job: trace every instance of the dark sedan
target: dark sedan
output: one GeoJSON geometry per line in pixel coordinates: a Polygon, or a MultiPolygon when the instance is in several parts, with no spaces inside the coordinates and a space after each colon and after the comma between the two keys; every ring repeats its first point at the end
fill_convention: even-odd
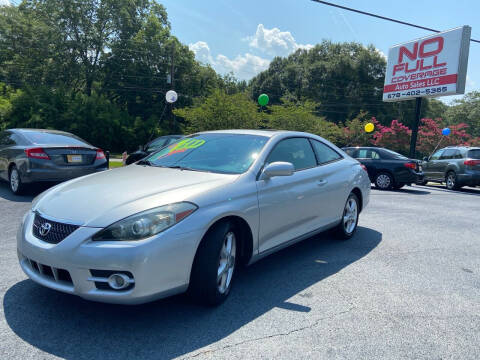
{"type": "Polygon", "coordinates": [[[162,136],[155,139],[143,146],[137,151],[129,155],[126,160],[126,166],[142,159],[156,151],[172,143],[178,139],[183,137],[183,135],[169,135],[167,136],[162,136]]]}
{"type": "Polygon", "coordinates": [[[348,154],[363,164],[366,168],[371,181],[377,188],[385,190],[390,189],[399,189],[406,185],[414,183],[421,183],[423,180],[423,174],[418,161],[410,159],[398,153],[384,148],[370,147],[350,147],[342,149],[348,154]]]}
{"type": "Polygon", "coordinates": [[[0,133],[0,178],[9,181],[11,191],[16,194],[21,193],[28,184],[39,182],[59,182],[100,171],[107,170],[108,166],[104,152],[76,136],[70,133],[52,130],[30,129],[10,129],[0,133]]]}

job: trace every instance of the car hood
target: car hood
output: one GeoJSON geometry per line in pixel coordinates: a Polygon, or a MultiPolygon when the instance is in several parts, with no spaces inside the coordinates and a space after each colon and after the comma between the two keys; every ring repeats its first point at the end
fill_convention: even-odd
{"type": "Polygon", "coordinates": [[[44,193],[33,206],[33,210],[53,219],[91,227],[104,227],[133,214],[159,206],[184,201],[189,201],[195,195],[232,183],[237,179],[239,175],[230,175],[135,165],[125,167],[94,174],[75,179],[59,185],[44,193]]]}

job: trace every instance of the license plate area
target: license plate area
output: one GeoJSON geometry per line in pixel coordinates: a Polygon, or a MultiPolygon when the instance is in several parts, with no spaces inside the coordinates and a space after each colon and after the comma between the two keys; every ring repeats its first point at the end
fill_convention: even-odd
{"type": "Polygon", "coordinates": [[[70,163],[81,163],[83,160],[82,155],[67,155],[67,162],[70,163]]]}

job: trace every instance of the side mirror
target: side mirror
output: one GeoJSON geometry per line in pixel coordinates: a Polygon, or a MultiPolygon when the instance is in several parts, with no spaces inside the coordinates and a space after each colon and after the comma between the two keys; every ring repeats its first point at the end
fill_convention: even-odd
{"type": "Polygon", "coordinates": [[[428,162],[429,160],[429,158],[428,157],[424,157],[423,160],[424,162],[428,162]]]}
{"type": "Polygon", "coordinates": [[[264,180],[272,177],[279,176],[289,176],[293,175],[295,169],[292,163],[286,162],[274,162],[269,164],[263,169],[263,170],[260,176],[260,180],[264,180]]]}

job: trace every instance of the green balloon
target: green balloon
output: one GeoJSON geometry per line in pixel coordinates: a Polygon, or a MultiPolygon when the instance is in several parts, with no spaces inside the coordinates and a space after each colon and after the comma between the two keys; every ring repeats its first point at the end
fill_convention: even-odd
{"type": "Polygon", "coordinates": [[[258,103],[262,106],[266,106],[268,104],[269,100],[269,98],[267,94],[261,94],[258,98],[258,103]]]}

